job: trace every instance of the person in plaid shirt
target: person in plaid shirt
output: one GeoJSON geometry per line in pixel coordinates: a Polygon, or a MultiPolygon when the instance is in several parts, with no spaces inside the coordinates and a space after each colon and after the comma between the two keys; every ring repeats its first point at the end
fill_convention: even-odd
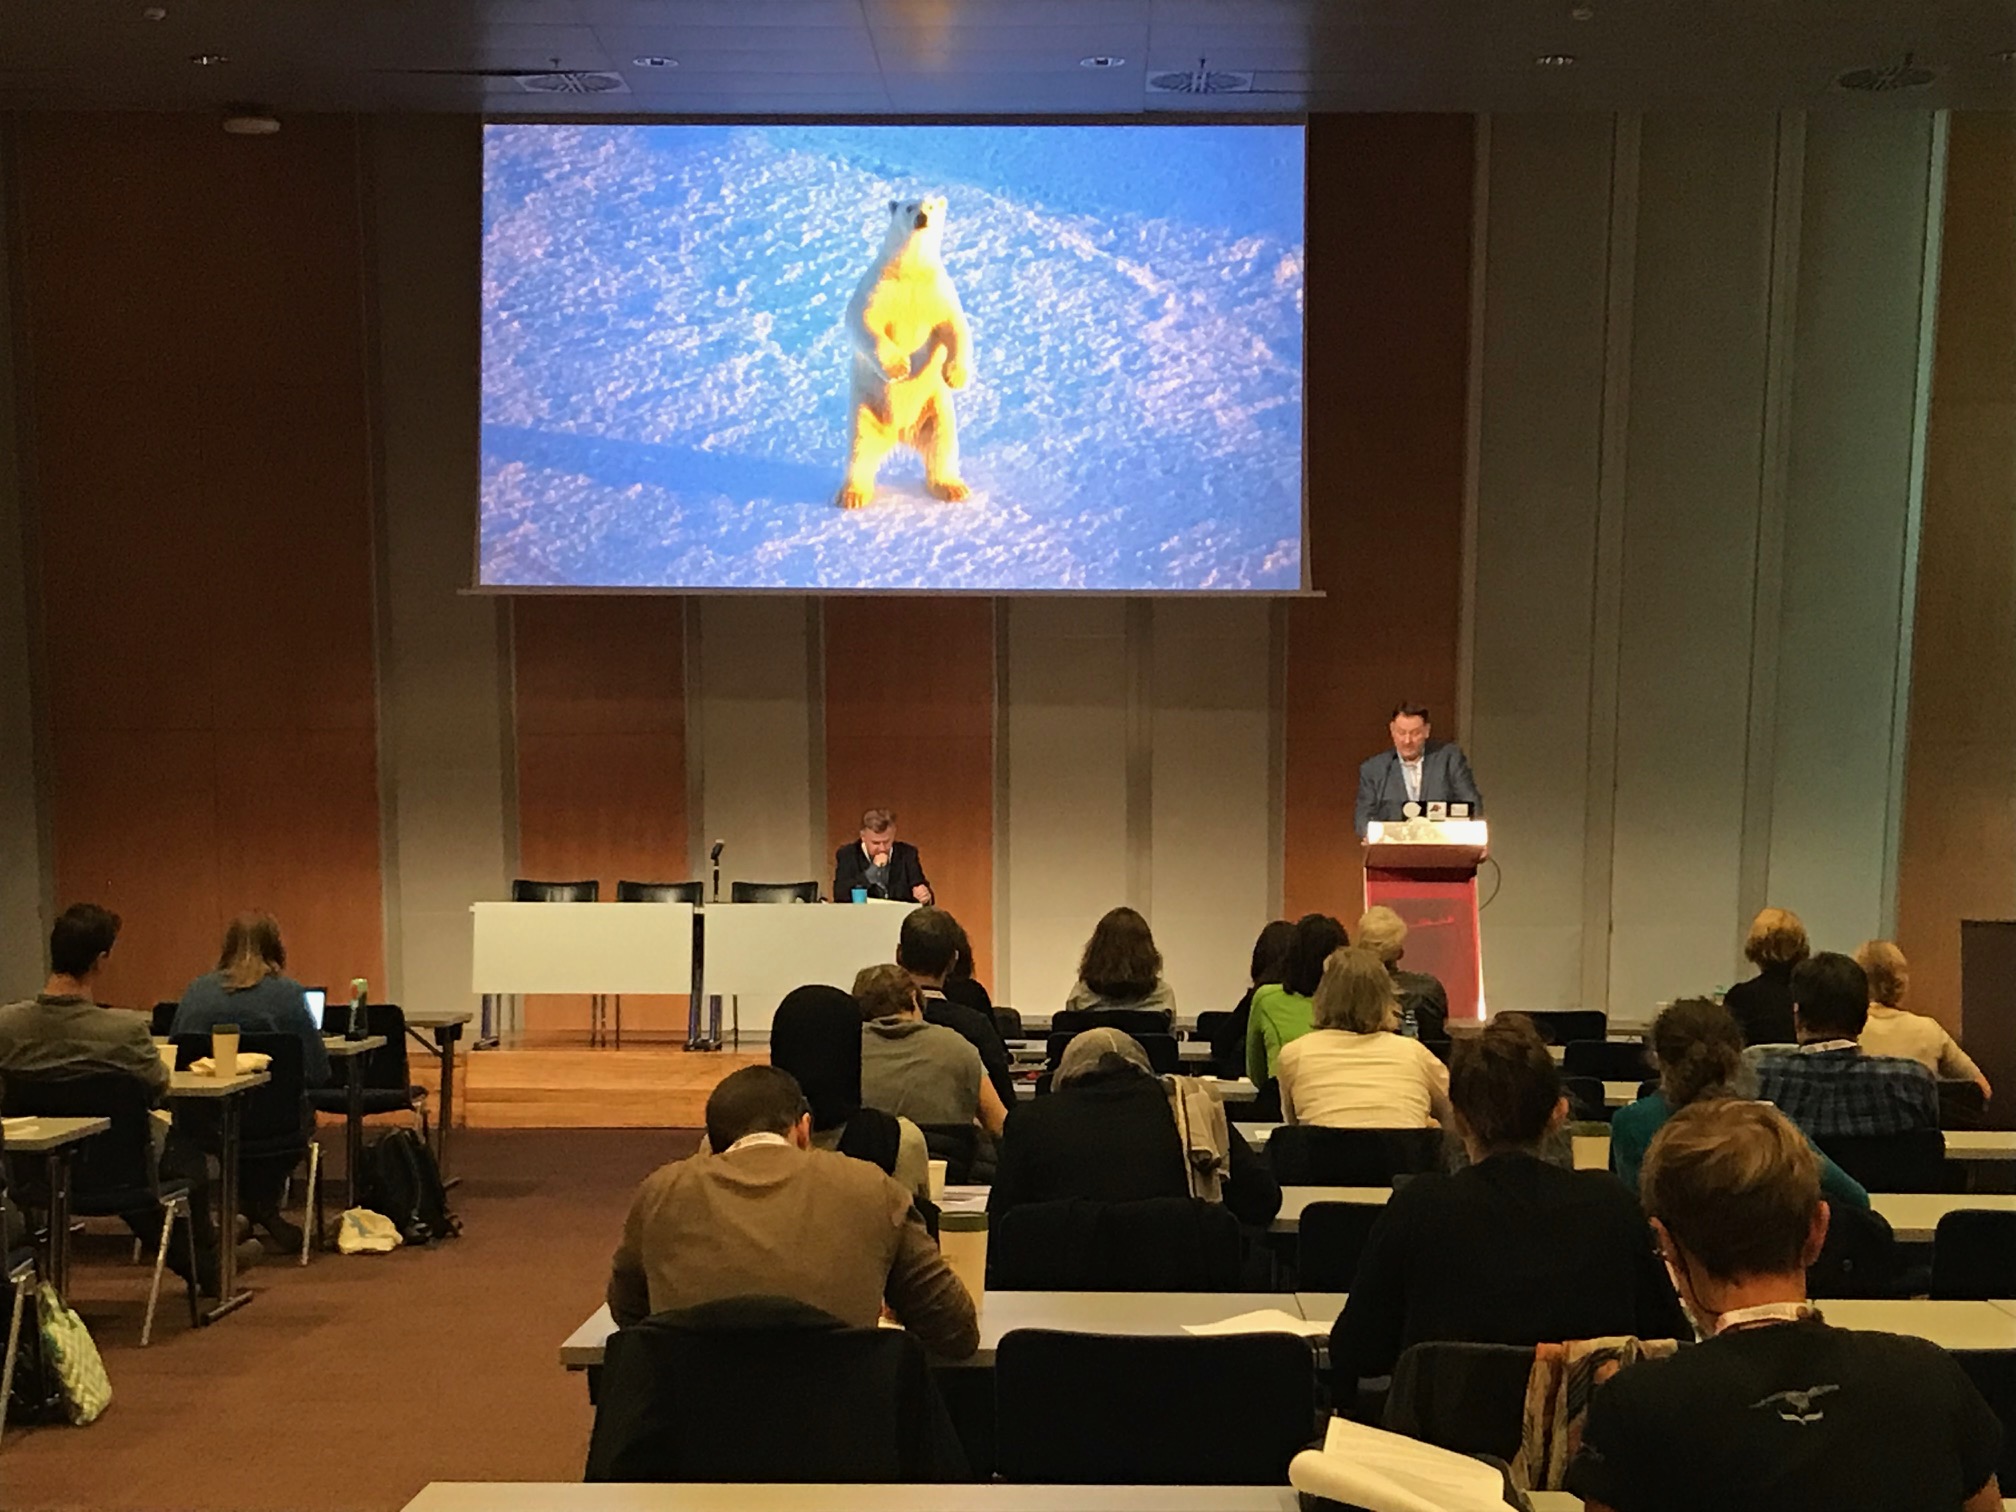
{"type": "Polygon", "coordinates": [[[1848,955],[1823,951],[1800,963],[1791,978],[1799,1045],[1762,1047],[1754,1052],[1759,1098],[1777,1106],[1812,1138],[1891,1135],[1939,1125],[1938,1081],[1916,1060],[1864,1054],[1857,1040],[1868,1018],[1868,983],[1863,969],[1848,955]]]}

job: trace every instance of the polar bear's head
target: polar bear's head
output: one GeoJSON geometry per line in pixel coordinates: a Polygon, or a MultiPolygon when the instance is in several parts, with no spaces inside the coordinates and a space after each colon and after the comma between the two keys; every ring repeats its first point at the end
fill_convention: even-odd
{"type": "Polygon", "coordinates": [[[888,222],[885,234],[885,249],[894,250],[905,245],[934,254],[938,251],[947,210],[947,201],[942,195],[915,199],[888,201],[888,222]]]}

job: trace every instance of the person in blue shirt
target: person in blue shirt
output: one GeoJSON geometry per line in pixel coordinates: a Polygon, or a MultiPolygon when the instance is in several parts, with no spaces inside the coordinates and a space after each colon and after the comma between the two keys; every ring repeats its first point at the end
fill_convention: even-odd
{"type": "MultiPolygon", "coordinates": [[[[318,1027],[309,1014],[302,985],[285,974],[286,954],[278,923],[270,914],[250,912],[237,916],[227,928],[217,970],[193,981],[184,992],[172,1023],[171,1035],[206,1034],[219,1024],[236,1024],[243,1035],[293,1035],[302,1043],[305,1086],[320,1086],[329,1080],[329,1058],[318,1027]]],[[[240,1210],[269,1235],[280,1250],[299,1250],[301,1230],[282,1216],[278,1203],[294,1159],[277,1157],[272,1160],[243,1160],[240,1173],[240,1210]]],[[[303,1097],[304,1129],[312,1129],[312,1116],[303,1097]]]]}

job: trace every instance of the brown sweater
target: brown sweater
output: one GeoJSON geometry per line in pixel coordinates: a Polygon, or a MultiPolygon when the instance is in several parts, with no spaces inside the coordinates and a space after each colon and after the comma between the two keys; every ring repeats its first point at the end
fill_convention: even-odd
{"type": "Polygon", "coordinates": [[[872,1165],[831,1152],[765,1143],[719,1155],[702,1154],[664,1166],[647,1178],[633,1203],[613,1265],[607,1297],[616,1323],[627,1326],[650,1314],[743,1295],[780,1295],[817,1307],[855,1326],[875,1326],[885,1299],[899,1320],[934,1354],[959,1360],[977,1351],[979,1338],[975,1303],[945,1263],[914,1210],[910,1194],[872,1165]]]}

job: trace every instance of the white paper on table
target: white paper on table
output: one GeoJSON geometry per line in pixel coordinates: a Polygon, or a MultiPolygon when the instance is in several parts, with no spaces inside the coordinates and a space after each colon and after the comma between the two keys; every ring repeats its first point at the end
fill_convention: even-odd
{"type": "MultiPolygon", "coordinates": [[[[237,1058],[237,1074],[255,1074],[267,1071],[270,1064],[270,1056],[260,1052],[241,1052],[237,1058]]],[[[217,1070],[214,1058],[205,1056],[195,1061],[186,1068],[190,1073],[202,1076],[216,1076],[217,1070]]]]}
{"type": "Polygon", "coordinates": [[[1309,1338],[1327,1338],[1333,1325],[1330,1321],[1311,1322],[1277,1309],[1261,1309],[1210,1323],[1184,1325],[1184,1331],[1190,1335],[1209,1336],[1283,1332],[1309,1338]]]}
{"type": "Polygon", "coordinates": [[[1501,1512],[1506,1507],[1502,1472],[1477,1460],[1386,1431],[1333,1416],[1323,1449],[1301,1451],[1289,1465],[1289,1479],[1295,1490],[1378,1512],[1501,1512]]]}

